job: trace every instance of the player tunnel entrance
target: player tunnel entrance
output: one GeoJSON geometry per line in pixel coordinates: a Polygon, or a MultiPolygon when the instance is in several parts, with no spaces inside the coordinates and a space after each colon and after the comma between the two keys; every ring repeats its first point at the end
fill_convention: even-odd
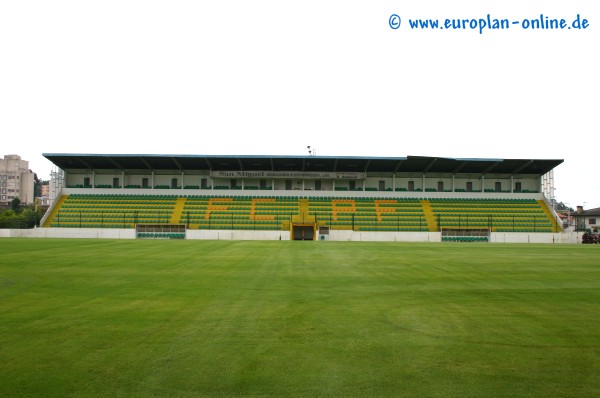
{"type": "Polygon", "coordinates": [[[292,240],[316,240],[316,224],[292,224],[292,240]]]}

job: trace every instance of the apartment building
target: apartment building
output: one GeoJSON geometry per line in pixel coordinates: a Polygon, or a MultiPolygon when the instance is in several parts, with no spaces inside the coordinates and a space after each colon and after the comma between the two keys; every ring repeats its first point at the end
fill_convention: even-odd
{"type": "Polygon", "coordinates": [[[22,159],[19,155],[6,155],[0,159],[0,205],[10,205],[14,198],[18,198],[24,204],[31,204],[34,200],[34,174],[29,168],[29,162],[22,159]]]}

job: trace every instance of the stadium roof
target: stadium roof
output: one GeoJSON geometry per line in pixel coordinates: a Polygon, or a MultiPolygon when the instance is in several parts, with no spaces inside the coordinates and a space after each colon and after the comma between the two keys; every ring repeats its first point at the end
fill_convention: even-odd
{"type": "Polygon", "coordinates": [[[415,156],[399,157],[368,157],[300,156],[266,155],[262,156],[205,155],[107,154],[42,154],[49,160],[61,169],[70,172],[85,170],[179,170],[183,171],[202,170],[227,171],[299,171],[389,173],[456,173],[479,174],[527,174],[542,175],[561,164],[564,160],[516,159],[465,159],[415,156]]]}

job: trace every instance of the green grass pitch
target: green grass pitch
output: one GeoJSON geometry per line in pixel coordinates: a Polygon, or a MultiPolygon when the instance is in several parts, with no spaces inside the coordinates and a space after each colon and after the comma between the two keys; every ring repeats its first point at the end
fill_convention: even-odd
{"type": "Polygon", "coordinates": [[[600,247],[589,245],[436,244],[343,242],[237,241],[168,241],[0,239],[0,397],[417,397],[600,397],[600,247]]]}

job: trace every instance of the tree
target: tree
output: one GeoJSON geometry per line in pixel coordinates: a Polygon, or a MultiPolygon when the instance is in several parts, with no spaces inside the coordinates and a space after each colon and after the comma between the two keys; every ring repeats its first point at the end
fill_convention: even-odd
{"type": "Polygon", "coordinates": [[[18,213],[20,209],[21,202],[19,198],[17,197],[15,197],[11,202],[11,209],[16,213],[18,213]]]}
{"type": "Polygon", "coordinates": [[[0,228],[32,228],[37,225],[38,225],[45,212],[44,208],[31,204],[31,205],[20,207],[18,212],[10,209],[4,210],[0,210],[0,228]]]}
{"type": "Polygon", "coordinates": [[[43,181],[40,179],[38,177],[36,173],[34,173],[34,197],[40,197],[41,195],[41,186],[43,181]]]}
{"type": "Polygon", "coordinates": [[[562,202],[557,202],[556,205],[556,210],[559,211],[567,211],[572,212],[575,210],[566,205],[562,202]]]}

